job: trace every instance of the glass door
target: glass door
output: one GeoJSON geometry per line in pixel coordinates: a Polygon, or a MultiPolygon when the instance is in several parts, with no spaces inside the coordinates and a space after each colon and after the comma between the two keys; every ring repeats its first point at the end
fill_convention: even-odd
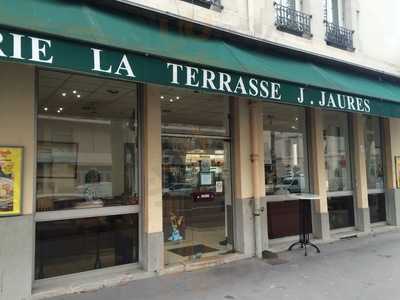
{"type": "Polygon", "coordinates": [[[229,142],[223,139],[202,137],[186,137],[169,135],[162,138],[163,163],[162,167],[163,183],[163,226],[165,246],[165,261],[166,265],[189,260],[226,253],[232,249],[232,231],[231,180],[229,154],[229,142]]]}

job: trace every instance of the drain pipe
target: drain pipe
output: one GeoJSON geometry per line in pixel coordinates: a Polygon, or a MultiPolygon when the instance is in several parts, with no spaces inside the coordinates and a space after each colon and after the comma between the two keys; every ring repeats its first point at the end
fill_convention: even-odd
{"type": "Polygon", "coordinates": [[[254,201],[253,206],[254,228],[255,250],[255,256],[261,258],[262,256],[262,234],[261,228],[262,224],[261,219],[262,213],[265,208],[261,207],[260,178],[260,140],[258,134],[261,124],[262,126],[261,110],[258,108],[260,104],[254,101],[249,102],[250,110],[250,129],[251,151],[252,180],[253,195],[254,201]]]}

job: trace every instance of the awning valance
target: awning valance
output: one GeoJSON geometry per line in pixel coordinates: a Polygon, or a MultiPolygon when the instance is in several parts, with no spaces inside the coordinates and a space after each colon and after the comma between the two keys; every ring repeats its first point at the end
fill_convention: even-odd
{"type": "Polygon", "coordinates": [[[400,86],[389,81],[385,81],[357,72],[342,71],[330,66],[322,65],[283,54],[269,53],[249,49],[233,42],[187,33],[140,17],[117,11],[110,11],[104,8],[78,1],[48,0],[2,0],[0,12],[0,59],[40,65],[67,70],[71,70],[129,80],[190,88],[278,102],[364,113],[392,117],[400,117],[400,86]]]}

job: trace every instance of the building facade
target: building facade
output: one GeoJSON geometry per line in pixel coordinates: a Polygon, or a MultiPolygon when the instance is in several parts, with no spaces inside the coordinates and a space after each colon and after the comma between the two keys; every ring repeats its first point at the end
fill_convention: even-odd
{"type": "Polygon", "coordinates": [[[192,0],[178,1],[77,1],[67,4],[62,1],[4,1],[0,15],[0,281],[0,299],[40,299],[50,296],[99,288],[141,278],[220,264],[287,247],[299,234],[299,205],[293,195],[308,194],[314,196],[303,212],[307,220],[306,226],[315,241],[330,241],[344,236],[366,234],[376,229],[394,228],[400,225],[399,167],[400,147],[397,136],[400,125],[400,78],[396,39],[398,20],[390,17],[398,3],[392,0],[379,7],[369,1],[343,0],[311,1],[307,0],[257,1],[192,0]]]}

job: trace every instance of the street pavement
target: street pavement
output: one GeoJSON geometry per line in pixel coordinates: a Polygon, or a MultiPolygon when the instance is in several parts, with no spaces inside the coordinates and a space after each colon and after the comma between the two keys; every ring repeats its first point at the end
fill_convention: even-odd
{"type": "Polygon", "coordinates": [[[122,286],[101,289],[97,291],[54,298],[51,300],[189,300],[223,300],[227,299],[246,300],[260,299],[269,300],[289,299],[294,300],[315,300],[330,299],[373,300],[400,299],[400,232],[394,231],[365,237],[342,240],[328,244],[321,245],[321,251],[320,255],[310,249],[309,256],[305,257],[301,249],[281,254],[279,259],[266,260],[248,259],[212,268],[190,272],[160,276],[153,278],[135,281],[122,286]]]}

